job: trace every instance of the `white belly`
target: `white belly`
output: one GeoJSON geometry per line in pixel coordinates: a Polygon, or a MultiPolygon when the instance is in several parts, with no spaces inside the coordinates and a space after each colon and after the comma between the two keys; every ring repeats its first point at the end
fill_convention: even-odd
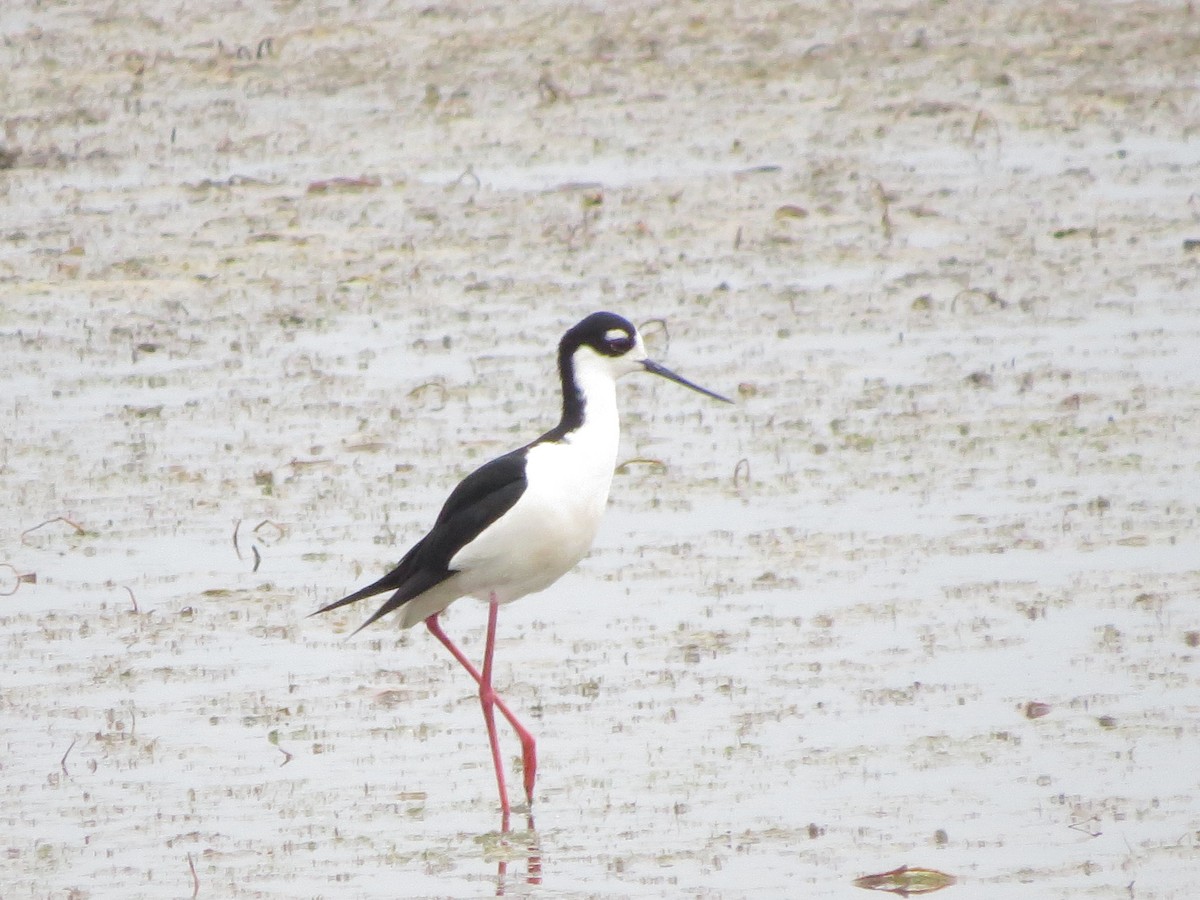
{"type": "Polygon", "coordinates": [[[526,462],[527,489],[512,509],[451,558],[450,567],[459,571],[455,579],[461,594],[487,599],[494,595],[502,604],[546,588],[575,566],[590,549],[606,505],[615,461],[616,439],[598,447],[594,441],[581,441],[576,434],[573,441],[536,445],[529,450],[526,462]]]}

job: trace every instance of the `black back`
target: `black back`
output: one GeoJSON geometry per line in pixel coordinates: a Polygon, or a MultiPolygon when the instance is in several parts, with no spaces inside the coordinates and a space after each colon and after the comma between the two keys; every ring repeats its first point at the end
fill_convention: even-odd
{"type": "Polygon", "coordinates": [[[449,564],[454,555],[512,507],[526,488],[525,465],[525,447],[490,461],[474,471],[456,486],[444,504],[431,531],[411,548],[393,570],[375,582],[317,611],[314,615],[391,590],[396,591],[356,632],[453,575],[449,564]]]}

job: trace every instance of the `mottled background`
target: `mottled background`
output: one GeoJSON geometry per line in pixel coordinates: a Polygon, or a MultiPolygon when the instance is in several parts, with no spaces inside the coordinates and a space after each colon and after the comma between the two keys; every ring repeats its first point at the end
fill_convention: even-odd
{"type": "MultiPolygon", "coordinates": [[[[851,880],[907,863],[956,875],[946,898],[1191,898],[1200,841],[1199,297],[1200,16],[1186,3],[460,3],[144,3],[6,3],[0,17],[0,593],[0,893],[6,898],[533,896],[865,897],[851,880]],[[668,366],[739,401],[727,409],[663,382],[633,379],[621,388],[626,427],[610,513],[592,557],[553,589],[503,610],[497,681],[542,739],[535,828],[502,837],[477,700],[468,679],[426,634],[380,627],[346,641],[368,609],[308,621],[306,614],[383,570],[429,525],[446,490],[480,460],[529,440],[557,416],[552,350],[564,327],[598,307],[634,318],[668,366]]],[[[464,601],[446,624],[477,655],[484,609],[464,601]]]]}

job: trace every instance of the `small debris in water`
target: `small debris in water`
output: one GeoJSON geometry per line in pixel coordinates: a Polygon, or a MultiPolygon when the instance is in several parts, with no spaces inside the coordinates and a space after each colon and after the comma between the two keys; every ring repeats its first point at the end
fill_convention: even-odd
{"type": "Polygon", "coordinates": [[[361,176],[359,177],[337,177],[311,182],[306,191],[310,194],[339,193],[351,193],[379,187],[382,180],[376,176],[361,176]]]}
{"type": "Polygon", "coordinates": [[[1028,701],[1024,707],[1024,715],[1030,719],[1035,719],[1043,717],[1049,714],[1052,708],[1049,704],[1037,701],[1028,701]]]}
{"type": "Polygon", "coordinates": [[[10,596],[16,593],[22,584],[37,584],[37,572],[21,573],[9,563],[0,563],[0,584],[0,596],[10,596]]]}
{"type": "Polygon", "coordinates": [[[667,470],[667,464],[661,460],[643,457],[635,457],[627,460],[619,464],[616,468],[617,474],[626,474],[635,466],[645,466],[652,472],[656,474],[664,474],[667,470]]]}
{"type": "Polygon", "coordinates": [[[775,220],[798,219],[802,219],[808,217],[808,212],[805,208],[792,204],[786,204],[778,207],[774,214],[775,220]]]}
{"type": "Polygon", "coordinates": [[[905,897],[915,895],[931,893],[956,883],[955,877],[938,871],[919,867],[902,866],[891,871],[874,875],[863,876],[854,880],[854,885],[865,889],[891,892],[905,897]]]}

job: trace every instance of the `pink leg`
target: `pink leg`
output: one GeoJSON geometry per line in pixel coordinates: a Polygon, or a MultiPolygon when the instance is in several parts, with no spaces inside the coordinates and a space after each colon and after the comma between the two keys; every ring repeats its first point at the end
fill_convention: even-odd
{"type": "MultiPolygon", "coordinates": [[[[498,609],[498,604],[492,602],[489,608],[489,623],[485,654],[485,671],[487,678],[487,691],[491,696],[490,704],[497,708],[513,728],[518,736],[522,746],[524,784],[527,800],[532,805],[537,763],[535,738],[517,719],[503,700],[491,689],[490,676],[490,663],[494,649],[495,628],[498,609]]],[[[481,702],[485,707],[485,720],[489,718],[488,701],[484,700],[485,675],[480,673],[466,656],[445,634],[436,614],[425,619],[426,626],[432,635],[439,640],[472,677],[480,688],[481,702]]],[[[502,772],[498,762],[498,755],[494,753],[498,783],[500,787],[502,807],[507,812],[508,807],[502,772]]],[[[494,736],[494,728],[489,728],[489,741],[494,736]]]]}
{"type": "Polygon", "coordinates": [[[489,616],[482,676],[479,684],[481,705],[488,733],[489,741],[502,809],[503,831],[508,831],[510,809],[507,795],[504,770],[494,718],[494,706],[497,698],[492,685],[492,675],[495,633],[498,611],[498,604],[493,597],[489,606],[489,616]]]}

